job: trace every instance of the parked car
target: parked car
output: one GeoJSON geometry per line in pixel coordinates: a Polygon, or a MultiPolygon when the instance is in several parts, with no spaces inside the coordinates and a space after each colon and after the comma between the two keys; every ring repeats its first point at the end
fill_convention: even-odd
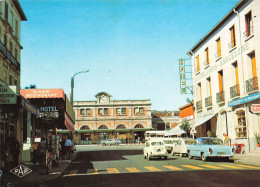
{"type": "Polygon", "coordinates": [[[163,141],[165,145],[165,147],[169,154],[170,153],[171,153],[173,148],[178,141],[178,138],[172,138],[170,139],[166,138],[168,139],[163,139],[163,141]]]}
{"type": "Polygon", "coordinates": [[[118,139],[106,139],[108,140],[103,140],[101,141],[101,145],[105,146],[108,145],[118,145],[122,142],[118,139]]]}
{"type": "Polygon", "coordinates": [[[231,157],[233,157],[233,151],[232,147],[227,146],[223,145],[223,141],[222,140],[218,138],[206,137],[200,137],[202,138],[197,138],[193,145],[188,145],[187,148],[188,156],[191,160],[194,157],[201,157],[202,159],[202,161],[205,161],[209,159],[207,158],[214,157],[220,157],[228,159],[231,157]]]}
{"type": "Polygon", "coordinates": [[[143,151],[144,155],[144,159],[148,158],[148,160],[150,160],[155,157],[157,157],[167,159],[168,153],[166,149],[163,141],[161,140],[150,140],[145,143],[145,147],[143,151]]]}
{"type": "Polygon", "coordinates": [[[188,155],[187,150],[187,146],[192,144],[196,141],[194,139],[188,138],[179,138],[177,142],[173,147],[171,153],[174,157],[174,154],[179,154],[180,158],[181,157],[185,155],[186,156],[188,155]]]}

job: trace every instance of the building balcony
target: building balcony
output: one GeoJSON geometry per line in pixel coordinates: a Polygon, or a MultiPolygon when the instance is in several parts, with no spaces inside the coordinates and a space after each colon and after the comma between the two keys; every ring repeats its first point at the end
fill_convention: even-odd
{"type": "Polygon", "coordinates": [[[249,94],[256,92],[259,90],[258,87],[258,77],[254,77],[246,81],[246,93],[249,94]]]}
{"type": "Polygon", "coordinates": [[[205,98],[205,107],[211,107],[212,105],[212,96],[208,96],[210,97],[205,98]]]}
{"type": "Polygon", "coordinates": [[[231,87],[230,88],[230,95],[231,99],[235,98],[240,96],[240,89],[239,84],[237,84],[231,87]]]}
{"type": "Polygon", "coordinates": [[[224,91],[222,91],[218,93],[217,92],[216,97],[217,103],[220,104],[224,102],[225,102],[225,98],[224,91]]]}
{"type": "Polygon", "coordinates": [[[196,109],[197,111],[201,111],[202,109],[202,101],[201,100],[197,102],[196,103],[196,109]]]}
{"type": "Polygon", "coordinates": [[[244,39],[247,39],[254,35],[254,32],[253,27],[249,27],[251,28],[247,28],[245,32],[243,33],[244,39]]]}
{"type": "Polygon", "coordinates": [[[16,69],[16,70],[20,72],[20,63],[15,59],[11,53],[4,45],[0,40],[0,51],[7,60],[8,58],[8,60],[16,69]]]}

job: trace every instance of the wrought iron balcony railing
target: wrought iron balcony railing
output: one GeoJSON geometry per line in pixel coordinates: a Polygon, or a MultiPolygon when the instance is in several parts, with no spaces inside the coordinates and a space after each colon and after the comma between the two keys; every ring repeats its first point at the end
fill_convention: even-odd
{"type": "Polygon", "coordinates": [[[243,34],[245,39],[246,39],[254,34],[253,25],[252,27],[246,28],[246,30],[243,34]]]}
{"type": "Polygon", "coordinates": [[[202,110],[202,101],[201,100],[197,102],[196,103],[196,109],[197,111],[202,110]]]}
{"type": "Polygon", "coordinates": [[[258,91],[258,77],[254,77],[246,81],[246,92],[249,93],[254,91],[258,91]]]}
{"type": "Polygon", "coordinates": [[[231,87],[230,88],[230,95],[231,99],[236,97],[240,96],[240,89],[239,84],[237,84],[231,87]]]}
{"type": "Polygon", "coordinates": [[[222,91],[218,93],[217,92],[216,97],[217,103],[220,103],[225,101],[225,98],[224,91],[222,91]]]}
{"type": "Polygon", "coordinates": [[[1,41],[0,42],[0,52],[5,56],[3,57],[7,58],[16,69],[18,71],[20,71],[20,64],[13,56],[9,50],[7,50],[7,49],[1,41]]]}
{"type": "Polygon", "coordinates": [[[208,96],[210,97],[205,98],[205,107],[209,107],[212,106],[212,96],[208,96]]]}

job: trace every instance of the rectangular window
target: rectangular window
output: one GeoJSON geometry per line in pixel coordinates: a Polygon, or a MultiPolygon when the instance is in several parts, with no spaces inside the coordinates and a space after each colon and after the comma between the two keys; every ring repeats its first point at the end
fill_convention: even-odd
{"type": "Polygon", "coordinates": [[[13,29],[13,14],[11,10],[11,26],[13,29]]]}
{"type": "Polygon", "coordinates": [[[16,19],[15,24],[15,36],[18,37],[18,21],[16,19]]]}
{"type": "Polygon", "coordinates": [[[246,31],[246,37],[247,37],[251,36],[252,32],[253,25],[252,18],[252,12],[250,11],[249,13],[245,15],[245,19],[246,31]]]}
{"type": "Polygon", "coordinates": [[[209,65],[209,51],[207,47],[205,51],[206,61],[206,65],[209,65]]]}
{"type": "Polygon", "coordinates": [[[99,110],[98,108],[98,113],[99,115],[103,115],[104,114],[103,109],[104,108],[100,108],[99,110]]]}
{"type": "Polygon", "coordinates": [[[246,138],[247,136],[246,122],[245,115],[245,111],[241,111],[237,112],[238,125],[235,127],[236,131],[236,137],[239,138],[246,138]]]}
{"type": "Polygon", "coordinates": [[[252,68],[253,78],[257,77],[257,71],[256,64],[255,53],[252,53],[250,56],[252,64],[252,68]]]}
{"type": "Polygon", "coordinates": [[[198,90],[199,88],[198,92],[199,90],[199,101],[203,100],[202,99],[202,96],[201,83],[198,84],[198,90]]]}
{"type": "Polygon", "coordinates": [[[139,113],[142,114],[144,114],[144,108],[142,107],[139,108],[139,113]]]}
{"type": "Polygon", "coordinates": [[[236,46],[236,42],[235,31],[235,26],[234,25],[230,28],[231,40],[231,48],[232,48],[236,46]]]}
{"type": "Polygon", "coordinates": [[[218,72],[219,82],[219,92],[222,92],[223,90],[223,71],[222,70],[218,72]]]}
{"type": "Polygon", "coordinates": [[[86,115],[91,115],[91,113],[90,109],[86,109],[86,115]]]}
{"type": "Polygon", "coordinates": [[[104,115],[108,115],[108,108],[104,108],[104,115]]]}
{"type": "Polygon", "coordinates": [[[7,49],[7,37],[5,33],[4,36],[4,45],[7,49]]]}
{"type": "Polygon", "coordinates": [[[220,38],[216,40],[217,44],[217,56],[218,58],[221,57],[221,42],[220,38]]]}
{"type": "Polygon", "coordinates": [[[116,108],[116,114],[121,114],[121,108],[116,108]]]}
{"type": "Polygon", "coordinates": [[[126,108],[122,108],[121,112],[123,113],[121,114],[126,114],[126,108]]]}
{"type": "Polygon", "coordinates": [[[84,109],[80,109],[80,115],[86,115],[86,110],[84,109]]]}
{"type": "Polygon", "coordinates": [[[136,106],[134,109],[134,114],[139,114],[139,110],[136,106]]]}
{"type": "Polygon", "coordinates": [[[12,76],[10,74],[9,78],[10,76],[9,81],[9,85],[12,85],[12,76]]]}
{"type": "Polygon", "coordinates": [[[199,56],[199,54],[196,58],[197,64],[197,72],[201,71],[200,70],[200,69],[199,56]]]}
{"type": "Polygon", "coordinates": [[[208,95],[211,96],[212,96],[211,87],[211,78],[209,78],[211,77],[207,78],[208,90],[208,95]]]}
{"type": "Polygon", "coordinates": [[[8,20],[8,5],[6,1],[5,4],[5,19],[8,20]]]}
{"type": "Polygon", "coordinates": [[[233,65],[235,69],[235,72],[236,84],[239,85],[239,81],[238,70],[238,66],[236,61],[233,65]]]}
{"type": "Polygon", "coordinates": [[[11,54],[13,54],[13,46],[11,40],[10,43],[10,47],[9,45],[10,49],[11,54]]]}
{"type": "Polygon", "coordinates": [[[17,48],[15,48],[15,59],[18,60],[17,57],[18,57],[17,52],[17,48]]]}
{"type": "Polygon", "coordinates": [[[15,78],[15,85],[18,86],[17,84],[17,80],[15,78]]]}

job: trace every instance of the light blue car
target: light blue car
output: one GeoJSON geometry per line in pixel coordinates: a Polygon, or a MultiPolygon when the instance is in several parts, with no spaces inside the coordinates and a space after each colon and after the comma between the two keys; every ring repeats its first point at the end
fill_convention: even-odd
{"type": "Polygon", "coordinates": [[[233,156],[233,151],[232,147],[227,146],[223,145],[223,141],[222,140],[218,138],[206,137],[200,137],[199,139],[198,137],[194,143],[195,144],[189,145],[187,146],[187,150],[188,156],[191,160],[194,157],[201,157],[202,159],[202,161],[205,161],[209,159],[207,158],[214,157],[220,157],[228,159],[233,156]]]}

